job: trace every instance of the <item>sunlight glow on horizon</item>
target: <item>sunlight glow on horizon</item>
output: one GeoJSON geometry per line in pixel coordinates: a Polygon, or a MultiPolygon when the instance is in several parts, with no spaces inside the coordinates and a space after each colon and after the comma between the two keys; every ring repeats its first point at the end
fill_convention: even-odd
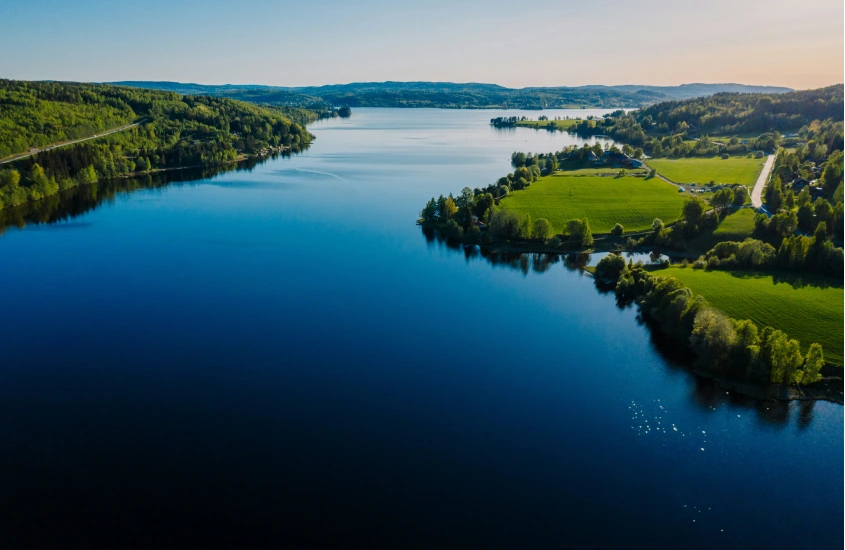
{"type": "Polygon", "coordinates": [[[799,89],[815,88],[843,82],[845,11],[842,0],[805,2],[713,0],[702,5],[658,0],[624,3],[617,0],[598,0],[588,3],[532,0],[526,2],[421,0],[407,7],[377,0],[363,0],[353,5],[333,0],[304,3],[250,0],[239,3],[191,0],[176,4],[158,0],[116,4],[98,0],[36,0],[0,4],[0,73],[0,78],[90,81],[163,80],[209,84],[254,84],[304,86],[373,81],[435,81],[492,83],[510,87],[637,84],[646,85],[674,85],[699,82],[783,86],[799,89]]]}

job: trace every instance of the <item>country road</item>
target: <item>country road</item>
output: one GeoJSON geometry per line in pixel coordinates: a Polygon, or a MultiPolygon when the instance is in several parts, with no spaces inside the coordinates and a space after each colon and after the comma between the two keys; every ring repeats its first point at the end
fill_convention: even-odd
{"type": "Polygon", "coordinates": [[[111,129],[104,132],[87,137],[69,141],[55,143],[38,149],[4,158],[0,161],[0,165],[18,160],[49,150],[75,144],[105,136],[118,132],[126,130],[144,123],[147,119],[143,119],[138,122],[111,129]]]}
{"type": "Polygon", "coordinates": [[[752,206],[756,209],[762,208],[762,192],[765,186],[765,184],[772,169],[776,155],[773,154],[768,156],[762,171],[757,180],[751,194],[751,198],[752,206]]]}

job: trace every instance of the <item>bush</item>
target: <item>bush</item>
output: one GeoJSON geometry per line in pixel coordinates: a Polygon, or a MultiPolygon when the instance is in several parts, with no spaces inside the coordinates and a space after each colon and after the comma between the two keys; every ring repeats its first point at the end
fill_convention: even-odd
{"type": "Polygon", "coordinates": [[[729,155],[727,153],[723,153],[722,155],[721,153],[721,159],[725,159],[725,160],[729,158],[729,155]]]}
{"type": "Polygon", "coordinates": [[[490,232],[496,237],[504,239],[526,239],[531,237],[531,227],[530,216],[517,213],[513,210],[499,209],[492,213],[490,221],[490,232]]]}
{"type": "Polygon", "coordinates": [[[586,248],[592,246],[593,242],[593,238],[589,226],[587,219],[572,219],[565,222],[564,236],[567,236],[567,243],[571,245],[586,248]]]}
{"type": "Polygon", "coordinates": [[[599,261],[596,267],[595,275],[600,280],[611,280],[616,281],[619,277],[621,273],[626,267],[626,263],[623,257],[619,255],[610,253],[599,261]]]}
{"type": "Polygon", "coordinates": [[[614,227],[612,229],[610,233],[614,236],[619,236],[623,234],[624,230],[623,226],[621,224],[617,223],[616,223],[614,227]]]}
{"type": "Polygon", "coordinates": [[[763,151],[758,151],[754,154],[754,158],[759,159],[763,158],[764,156],[764,155],[763,151]]]}

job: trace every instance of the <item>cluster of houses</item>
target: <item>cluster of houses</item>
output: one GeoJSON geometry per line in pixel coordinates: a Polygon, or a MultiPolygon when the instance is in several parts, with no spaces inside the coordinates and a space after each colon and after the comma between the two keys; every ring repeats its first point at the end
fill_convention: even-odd
{"type": "Polygon", "coordinates": [[[798,172],[793,172],[786,183],[788,188],[791,188],[794,194],[798,194],[807,187],[813,200],[824,195],[824,190],[817,185],[818,179],[821,175],[821,167],[817,165],[813,165],[810,169],[808,175],[811,179],[801,176],[798,172]]]}
{"type": "Polygon", "coordinates": [[[594,166],[606,166],[624,168],[642,168],[643,164],[640,160],[632,158],[622,152],[611,150],[607,150],[602,153],[601,157],[597,156],[593,152],[589,152],[588,159],[594,166]]]}

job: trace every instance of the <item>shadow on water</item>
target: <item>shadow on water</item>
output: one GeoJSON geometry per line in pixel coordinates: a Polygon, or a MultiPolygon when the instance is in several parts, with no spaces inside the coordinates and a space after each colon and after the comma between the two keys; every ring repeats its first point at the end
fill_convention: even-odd
{"type": "Polygon", "coordinates": [[[131,193],[137,190],[163,188],[175,185],[181,185],[200,180],[207,180],[223,173],[243,171],[251,171],[258,165],[269,159],[292,156],[290,150],[260,158],[250,158],[237,163],[207,167],[170,170],[129,178],[105,180],[69,189],[35,202],[28,202],[15,207],[0,209],[0,235],[9,227],[23,227],[29,224],[50,224],[66,222],[93,210],[103,203],[113,202],[119,195],[131,193]]]}
{"type": "MultiPolygon", "coordinates": [[[[651,347],[663,358],[666,370],[685,376],[690,386],[690,402],[703,410],[715,410],[725,406],[742,414],[753,414],[761,425],[781,429],[788,426],[793,415],[799,430],[807,429],[813,421],[815,401],[787,401],[758,399],[733,390],[727,390],[715,379],[697,374],[692,369],[695,358],[691,351],[666,336],[637,314],[637,323],[648,327],[651,347]]],[[[428,247],[438,247],[461,253],[467,262],[483,260],[493,267],[520,271],[525,277],[530,273],[541,274],[546,272],[558,262],[568,271],[590,276],[584,267],[590,266],[595,255],[582,253],[572,254],[503,253],[491,252],[478,246],[467,246],[448,238],[429,228],[421,228],[428,247]]],[[[656,262],[660,260],[660,255],[630,254],[633,259],[656,262]]],[[[614,293],[614,287],[595,282],[594,288],[601,294],[614,293]]],[[[620,309],[632,308],[635,304],[616,301],[616,307],[620,309]]]]}

